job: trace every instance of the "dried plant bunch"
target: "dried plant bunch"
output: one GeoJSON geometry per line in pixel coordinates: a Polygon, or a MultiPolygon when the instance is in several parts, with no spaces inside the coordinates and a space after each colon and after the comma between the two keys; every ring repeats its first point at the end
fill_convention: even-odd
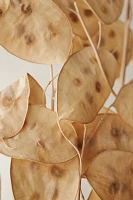
{"type": "Polygon", "coordinates": [[[28,73],[18,80],[0,92],[0,153],[11,158],[10,176],[13,193],[15,200],[78,200],[85,199],[82,190],[81,179],[85,177],[91,187],[92,191],[87,200],[105,200],[109,199],[118,200],[128,200],[133,198],[132,176],[133,150],[133,105],[133,80],[125,85],[125,72],[132,57],[133,49],[132,45],[133,39],[133,35],[130,27],[131,9],[130,0],[126,0],[126,20],[123,24],[119,19],[123,8],[124,0],[103,0],[99,1],[83,0],[37,0],[0,0],[0,44],[12,54],[20,58],[33,63],[49,64],[51,72],[51,80],[44,90],[33,77],[28,73]],[[51,99],[51,108],[46,107],[46,90],[51,83],[52,84],[51,99]],[[54,77],[53,72],[53,64],[61,64],[61,68],[59,74],[54,77]],[[105,108],[105,104],[112,92],[115,98],[113,102],[109,107],[105,108]],[[120,90],[116,93],[113,87],[118,76],[120,80],[120,90]],[[111,107],[114,107],[115,111],[111,111],[111,107]],[[54,86],[56,81],[57,88],[54,86]],[[55,96],[55,89],[57,93],[55,96]]]}

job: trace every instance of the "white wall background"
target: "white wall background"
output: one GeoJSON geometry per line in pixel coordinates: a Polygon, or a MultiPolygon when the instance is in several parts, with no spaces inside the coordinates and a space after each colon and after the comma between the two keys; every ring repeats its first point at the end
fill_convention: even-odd
{"type": "MultiPolygon", "coordinates": [[[[9,54],[6,50],[1,47],[0,48],[0,90],[4,89],[6,87],[18,79],[22,76],[27,72],[31,74],[41,85],[43,87],[45,87],[49,81],[49,66],[39,65],[26,62],[9,54]]],[[[2,191],[1,200],[12,200],[14,199],[12,193],[10,182],[10,159],[2,155],[0,155],[0,172],[2,180],[2,191]]],[[[132,62],[128,68],[126,75],[126,82],[129,80],[133,79],[133,64],[132,62]]],[[[84,190],[85,196],[87,199],[88,192],[89,194],[90,189],[86,183],[84,183],[84,190]]],[[[47,105],[49,108],[50,104],[50,87],[49,90],[46,95],[47,97],[47,105]]],[[[57,74],[60,68],[59,66],[54,66],[54,74],[57,74]]],[[[115,89],[118,90],[118,80],[115,85],[115,89]]],[[[124,11],[121,18],[122,19],[124,19],[124,11]]],[[[133,19],[131,25],[133,29],[133,19]]],[[[133,0],[131,0],[132,4],[132,8],[133,6],[133,0]]],[[[112,101],[112,96],[111,99],[112,101]]]]}

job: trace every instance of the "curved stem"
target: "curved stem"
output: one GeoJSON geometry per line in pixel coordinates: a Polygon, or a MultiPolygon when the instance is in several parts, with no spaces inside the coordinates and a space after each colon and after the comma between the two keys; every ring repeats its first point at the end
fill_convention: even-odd
{"type": "Polygon", "coordinates": [[[78,193],[76,196],[77,197],[78,194],[78,196],[78,200],[80,200],[81,185],[81,181],[82,169],[82,162],[80,154],[77,148],[65,135],[62,130],[61,126],[60,125],[60,121],[57,113],[57,118],[58,116],[57,121],[57,122],[59,129],[63,136],[66,140],[75,150],[76,151],[79,158],[79,184],[78,193]]]}
{"type": "Polygon", "coordinates": [[[97,49],[99,49],[101,41],[102,29],[101,22],[100,21],[98,22],[99,28],[99,38],[97,46],[97,49]]]}
{"type": "Polygon", "coordinates": [[[83,161],[83,157],[85,145],[86,133],[86,124],[84,124],[84,128],[83,141],[81,154],[81,158],[83,161]]]}
{"type": "MultiPolygon", "coordinates": [[[[55,94],[54,89],[54,81],[51,82],[51,98],[52,96],[51,101],[51,110],[54,111],[54,98],[55,94]]],[[[53,80],[54,76],[53,75],[53,65],[50,65],[50,74],[51,80],[53,80]]]]}
{"type": "Polygon", "coordinates": [[[106,115],[112,106],[114,104],[110,105],[108,109],[106,111],[102,117],[94,130],[91,135],[88,139],[85,145],[86,146],[93,136],[99,127],[101,123],[102,123],[104,118],[106,117],[106,115]]]}
{"type": "Polygon", "coordinates": [[[124,86],[125,78],[126,65],[127,61],[127,51],[128,43],[129,31],[130,25],[131,15],[130,0],[127,0],[126,3],[126,17],[125,28],[124,41],[123,46],[122,61],[120,75],[120,89],[124,86]]]}
{"type": "Polygon", "coordinates": [[[110,89],[110,90],[115,97],[117,96],[113,89],[112,89],[110,85],[103,69],[101,61],[99,57],[98,52],[94,45],[90,36],[88,32],[84,22],[81,16],[77,5],[75,1],[74,3],[75,9],[76,9],[77,15],[78,16],[81,23],[88,39],[92,47],[94,52],[99,66],[104,78],[108,85],[110,89]]]}
{"type": "Polygon", "coordinates": [[[53,80],[52,78],[46,86],[44,90],[44,94],[45,93],[49,85],[57,78],[59,74],[57,74],[57,75],[53,77],[53,80]]]}

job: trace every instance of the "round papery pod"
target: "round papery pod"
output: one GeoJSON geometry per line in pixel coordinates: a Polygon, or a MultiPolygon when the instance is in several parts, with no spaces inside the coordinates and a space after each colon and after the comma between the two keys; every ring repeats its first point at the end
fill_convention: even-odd
{"type": "Polygon", "coordinates": [[[46,102],[46,98],[42,88],[41,87],[30,74],[27,74],[21,78],[17,81],[6,88],[2,91],[0,93],[0,119],[1,117],[0,126],[0,138],[3,139],[9,138],[15,136],[22,128],[25,122],[26,114],[27,116],[28,106],[30,104],[37,104],[44,105],[45,107],[46,102]]]}
{"type": "Polygon", "coordinates": [[[93,0],[95,1],[89,0],[85,0],[86,4],[89,4],[89,7],[91,7],[94,13],[100,20],[106,24],[110,24],[116,21],[119,17],[121,15],[124,3],[124,0],[99,0],[101,1],[97,0],[93,0]]]}
{"type": "Polygon", "coordinates": [[[34,63],[49,64],[57,64],[64,63],[68,58],[71,46],[72,38],[72,32],[70,24],[67,18],[64,14],[55,4],[52,0],[24,0],[20,1],[16,0],[11,0],[8,9],[4,11],[4,10],[0,11],[3,13],[0,16],[0,44],[11,53],[16,56],[20,58],[34,63]]]}
{"type": "Polygon", "coordinates": [[[84,3],[84,0],[53,0],[60,8],[66,15],[68,18],[71,24],[73,31],[73,32],[75,35],[79,35],[81,38],[86,39],[87,37],[82,26],[80,21],[78,17],[74,12],[76,12],[74,5],[74,2],[76,2],[79,9],[79,11],[84,22],[86,26],[89,31],[89,35],[90,34],[92,38],[93,36],[99,29],[98,25],[98,21],[96,17],[93,14],[89,6],[84,3]]]}
{"type": "MultiPolygon", "coordinates": [[[[117,67],[118,75],[119,75],[121,67],[122,56],[123,52],[123,46],[125,25],[123,22],[119,21],[116,22],[110,25],[101,24],[101,36],[100,47],[106,49],[112,53],[116,59],[118,64],[117,67]]],[[[84,40],[78,36],[74,36],[73,39],[73,44],[72,53],[74,53],[82,49],[87,46],[90,46],[90,44],[88,40],[84,40]]],[[[133,47],[132,49],[133,37],[131,29],[129,32],[128,41],[127,54],[126,65],[128,64],[132,57],[133,47]]],[[[99,32],[98,30],[92,38],[92,40],[95,46],[97,46],[99,39],[99,32]]],[[[93,25],[92,28],[93,30],[93,25]]]]}
{"type": "Polygon", "coordinates": [[[127,151],[133,152],[133,129],[120,118],[119,115],[113,114],[106,114],[106,116],[103,114],[99,114],[92,123],[86,125],[86,141],[84,150],[83,161],[83,171],[82,173],[84,174],[86,170],[91,163],[94,158],[99,154],[104,151],[115,150],[127,151]]]}
{"type": "Polygon", "coordinates": [[[21,78],[17,81],[12,84],[0,92],[0,139],[4,139],[7,138],[12,137],[18,133],[21,129],[22,128],[27,114],[28,108],[30,91],[30,87],[28,79],[28,75],[27,74],[21,78]]]}
{"type": "Polygon", "coordinates": [[[93,160],[86,173],[86,176],[89,181],[89,182],[96,192],[101,199],[104,200],[110,199],[117,200],[128,200],[133,198],[133,178],[132,180],[133,172],[133,153],[129,152],[115,151],[105,151],[99,155],[93,160]]]}
{"type": "MultiPolygon", "coordinates": [[[[26,159],[44,163],[58,163],[66,161],[76,156],[77,152],[75,150],[66,140],[60,131],[57,122],[57,115],[54,111],[50,110],[45,107],[41,105],[29,105],[29,107],[24,126],[23,127],[19,133],[14,137],[8,138],[10,139],[5,139],[4,142],[0,141],[0,153],[1,153],[7,156],[20,159],[26,159]]],[[[76,146],[77,146],[77,137],[74,129],[72,125],[67,121],[62,121],[60,124],[62,130],[66,137],[76,146]]]]}
{"type": "Polygon", "coordinates": [[[10,173],[11,171],[11,181],[12,185],[13,193],[15,200],[21,200],[19,199],[28,200],[62,200],[75,199],[77,194],[79,183],[79,162],[78,157],[76,157],[72,159],[71,160],[64,163],[51,165],[34,162],[30,161],[22,160],[12,159],[10,173]]]}
{"type": "Polygon", "coordinates": [[[93,191],[92,190],[88,199],[89,200],[100,200],[100,199],[97,194],[96,194],[94,190],[93,191]]]}
{"type": "MultiPolygon", "coordinates": [[[[91,47],[87,47],[77,52],[70,57],[63,67],[60,73],[58,78],[57,89],[57,109],[59,120],[66,119],[79,122],[85,124],[93,121],[99,111],[105,102],[108,97],[110,93],[110,88],[105,80],[97,62],[95,55],[91,47]]],[[[114,57],[111,53],[101,48],[98,51],[99,56],[109,83],[111,87],[112,87],[117,76],[117,65],[116,61],[114,57]]]]}
{"type": "MultiPolygon", "coordinates": [[[[78,149],[81,153],[82,149],[83,142],[84,132],[84,125],[80,123],[74,122],[72,124],[76,132],[78,141],[77,147],[78,145],[78,149]]],[[[93,122],[91,123],[86,125],[87,130],[86,134],[86,138],[85,140],[89,139],[90,135],[91,137],[91,131],[90,133],[89,128],[92,126],[90,125],[94,123],[93,122]]],[[[108,111],[108,113],[115,114],[112,110],[109,110],[107,108],[103,107],[99,112],[99,114],[103,113],[102,114],[107,112],[107,109],[108,111]]],[[[102,116],[104,116],[104,115],[100,115],[102,119],[102,116]]],[[[88,162],[87,165],[88,167],[88,162]]],[[[98,116],[97,117],[98,119],[98,116]]]]}
{"type": "Polygon", "coordinates": [[[121,118],[126,122],[132,127],[133,127],[133,81],[123,87],[121,89],[119,92],[115,101],[113,104],[113,105],[116,109],[121,118]]]}
{"type": "MultiPolygon", "coordinates": [[[[102,28],[101,39],[100,47],[107,49],[113,54],[117,61],[118,65],[118,70],[120,74],[122,58],[123,54],[123,50],[125,30],[125,24],[119,20],[119,21],[116,22],[112,24],[107,26],[108,25],[102,24],[101,30],[102,28]]],[[[133,41],[133,37],[131,29],[129,31],[128,39],[127,52],[126,65],[128,64],[131,59],[132,54],[133,50],[132,45],[133,41]]],[[[93,38],[93,42],[97,45],[99,37],[99,32],[96,33],[93,38]]]]}

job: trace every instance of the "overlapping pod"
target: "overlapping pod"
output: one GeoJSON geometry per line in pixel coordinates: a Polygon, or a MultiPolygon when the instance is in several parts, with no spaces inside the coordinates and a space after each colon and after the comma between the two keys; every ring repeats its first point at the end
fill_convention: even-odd
{"type": "MultiPolygon", "coordinates": [[[[23,127],[16,136],[10,138],[5,140],[4,139],[5,143],[4,144],[1,140],[0,145],[0,153],[4,154],[8,156],[20,159],[26,159],[44,163],[58,163],[63,162],[72,158],[76,156],[76,153],[74,149],[65,139],[60,131],[58,126],[57,123],[57,114],[41,105],[29,105],[28,112],[26,117],[24,126],[23,127]]],[[[74,130],[72,126],[69,122],[65,121],[64,121],[60,124],[61,126],[63,131],[67,138],[76,145],[76,135],[74,130]]]]}
{"type": "MultiPolygon", "coordinates": [[[[101,24],[101,34],[100,47],[101,47],[108,50],[109,51],[113,54],[117,61],[117,70],[118,75],[119,75],[121,67],[121,62],[122,60],[124,36],[125,25],[124,23],[120,21],[116,21],[116,22],[110,25],[101,24]]],[[[90,44],[88,40],[85,40],[79,37],[80,36],[75,36],[73,39],[73,45],[72,52],[74,53],[82,49],[86,46],[90,46],[90,44]]],[[[129,31],[128,42],[127,53],[126,64],[128,64],[132,57],[133,48],[132,47],[133,39],[133,35],[131,30],[129,31]]],[[[99,38],[99,31],[98,31],[96,32],[95,33],[93,37],[92,35],[92,40],[95,46],[97,47],[99,38]]],[[[92,28],[93,30],[93,25],[92,28]]]]}
{"type": "Polygon", "coordinates": [[[20,131],[23,126],[26,116],[28,110],[28,106],[30,93],[30,88],[27,75],[25,75],[17,81],[9,86],[7,88],[0,92],[0,120],[0,139],[3,139],[11,137],[15,135],[20,131]]]}
{"type": "Polygon", "coordinates": [[[130,83],[124,86],[120,91],[113,105],[116,109],[118,113],[124,121],[128,123],[132,128],[133,126],[133,82],[130,82],[130,83]]]}
{"type": "Polygon", "coordinates": [[[62,200],[75,199],[77,194],[79,182],[79,162],[77,157],[76,157],[71,160],[64,163],[54,165],[42,164],[30,161],[22,160],[12,159],[11,168],[11,179],[13,192],[15,200],[20,200],[21,198],[24,200],[30,199],[43,200],[53,199],[54,200],[62,200]],[[19,186],[18,188],[18,184],[19,182],[19,186]]]}
{"type": "MultiPolygon", "coordinates": [[[[75,0],[53,0],[60,8],[65,13],[69,20],[71,24],[73,31],[73,32],[75,35],[79,35],[81,38],[85,39],[87,38],[82,26],[78,17],[75,13],[76,12],[75,9],[74,4],[75,0]]],[[[87,28],[88,29],[91,36],[93,36],[98,30],[98,23],[96,18],[93,14],[90,8],[85,4],[84,0],[76,0],[76,2],[77,4],[81,15],[87,28]]]]}
{"type": "Polygon", "coordinates": [[[89,5],[92,9],[94,13],[100,20],[106,24],[110,24],[114,22],[118,19],[121,14],[123,8],[124,0],[105,0],[107,1],[103,0],[93,0],[95,1],[89,0],[85,0],[89,5]]]}
{"type": "Polygon", "coordinates": [[[40,85],[36,82],[34,78],[28,74],[27,74],[0,92],[0,139],[4,139],[12,137],[16,135],[22,128],[24,124],[28,109],[29,104],[38,104],[45,105],[45,95],[43,95],[43,90],[40,85]],[[37,96],[34,95],[37,94],[37,96]],[[32,97],[35,96],[34,98],[32,97]]]}
{"type": "MultiPolygon", "coordinates": [[[[57,110],[60,121],[62,119],[67,119],[79,122],[84,124],[93,121],[97,114],[100,109],[103,105],[110,93],[110,89],[106,81],[103,76],[98,64],[94,53],[91,47],[87,47],[77,52],[70,57],[63,67],[61,71],[58,79],[57,90],[57,110]]],[[[111,53],[103,49],[99,49],[98,52],[104,70],[110,85],[113,86],[115,79],[117,75],[117,64],[115,59],[111,53]]]]}
{"type": "Polygon", "coordinates": [[[133,152],[133,129],[118,116],[120,115],[112,114],[106,114],[106,117],[103,113],[99,115],[98,114],[94,121],[86,126],[86,144],[84,152],[83,161],[83,173],[85,172],[87,168],[95,157],[99,154],[104,151],[114,150],[118,150],[130,152],[133,152]]]}
{"type": "Polygon", "coordinates": [[[125,200],[132,199],[133,197],[133,181],[132,177],[133,171],[133,153],[129,152],[115,151],[105,151],[96,157],[91,164],[86,173],[87,178],[94,189],[100,198],[103,200],[111,199],[116,200],[121,200],[121,199],[125,200]]]}
{"type": "Polygon", "coordinates": [[[0,0],[0,11],[1,9],[0,16],[0,44],[11,53],[20,58],[34,63],[51,64],[61,64],[65,62],[70,52],[72,36],[72,32],[70,24],[67,18],[58,7],[54,4],[52,0],[27,0],[17,1],[19,0],[4,1],[0,0]],[[8,4],[5,3],[8,2],[8,4]]]}

